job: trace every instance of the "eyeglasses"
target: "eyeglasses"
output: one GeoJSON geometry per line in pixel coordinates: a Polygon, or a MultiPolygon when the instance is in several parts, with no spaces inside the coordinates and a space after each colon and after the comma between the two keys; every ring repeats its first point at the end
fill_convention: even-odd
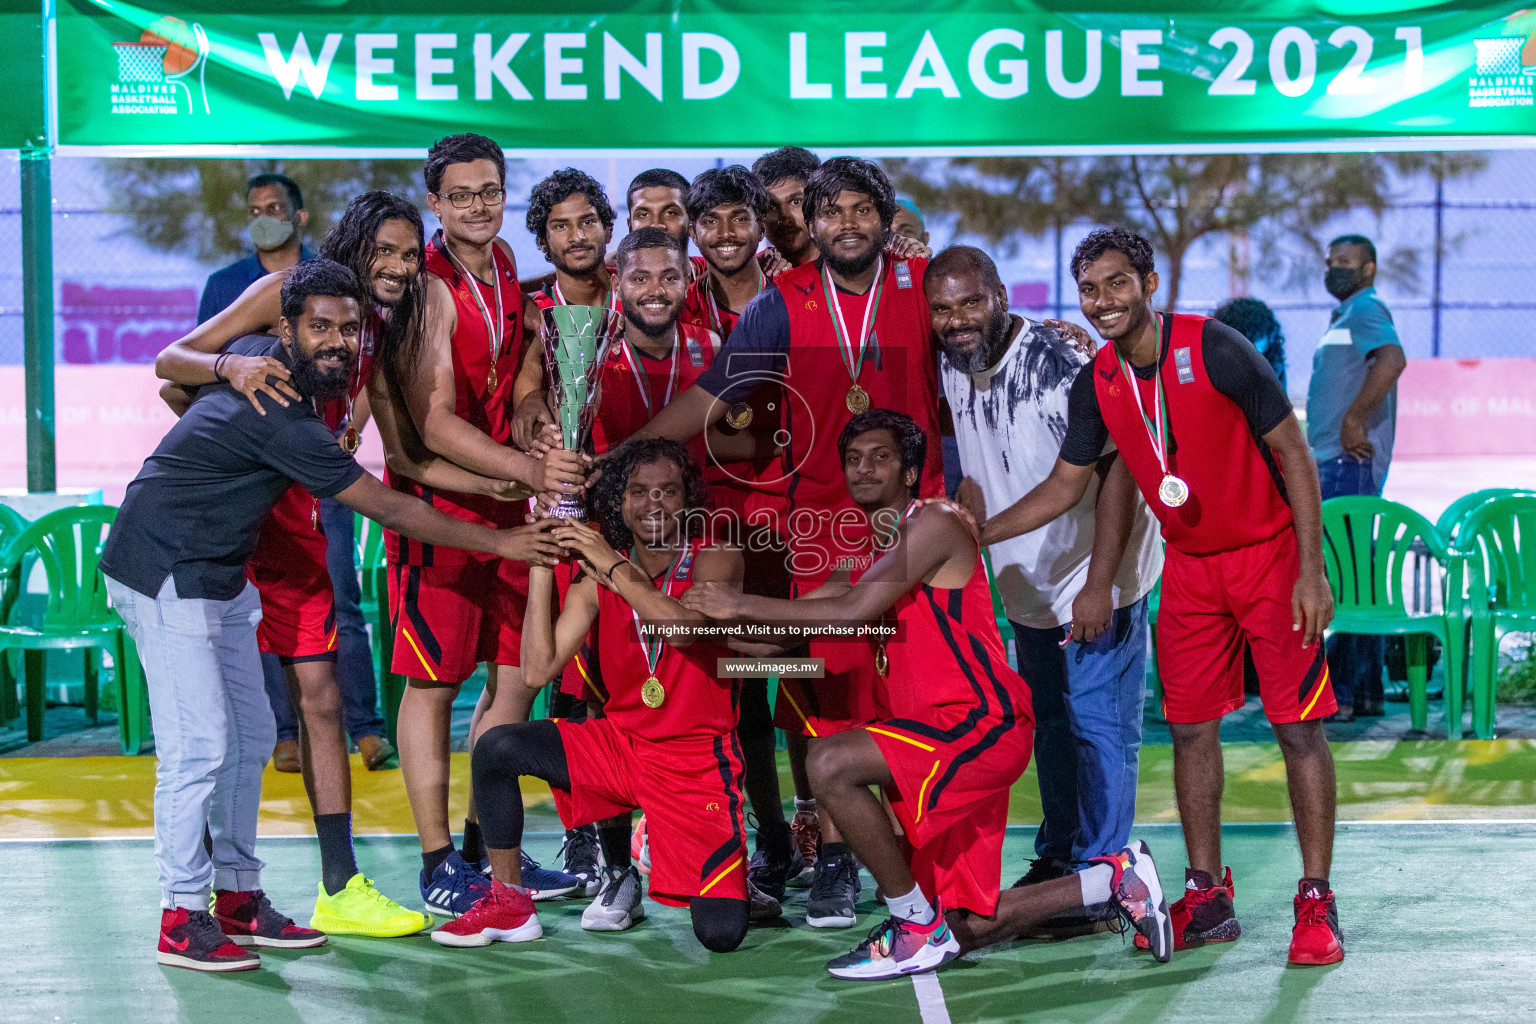
{"type": "Polygon", "coordinates": [[[500,206],[503,202],[506,194],[504,189],[499,187],[488,187],[477,192],[467,191],[458,191],[446,194],[440,193],[433,193],[441,199],[447,199],[455,209],[469,209],[473,204],[475,199],[479,198],[486,207],[500,206]]]}

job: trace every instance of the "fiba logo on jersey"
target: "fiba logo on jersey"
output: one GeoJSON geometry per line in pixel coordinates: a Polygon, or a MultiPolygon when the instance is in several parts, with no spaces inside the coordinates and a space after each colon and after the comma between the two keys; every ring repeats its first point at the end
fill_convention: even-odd
{"type": "Polygon", "coordinates": [[[205,114],[210,113],[204,78],[211,44],[203,27],[195,22],[190,25],[178,18],[167,16],[153,21],[135,40],[112,43],[117,65],[117,80],[110,85],[110,104],[112,114],[170,115],[193,112],[198,105],[205,114]]]}

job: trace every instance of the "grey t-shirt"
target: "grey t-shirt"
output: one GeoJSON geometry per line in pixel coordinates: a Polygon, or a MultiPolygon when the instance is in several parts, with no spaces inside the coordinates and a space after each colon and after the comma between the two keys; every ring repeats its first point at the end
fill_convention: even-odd
{"type": "MultiPolygon", "coordinates": [[[[1372,287],[1365,287],[1344,300],[1334,312],[1328,328],[1315,351],[1307,405],[1308,440],[1315,459],[1322,463],[1345,453],[1339,439],[1343,416],[1360,392],[1367,373],[1366,357],[1379,346],[1400,344],[1390,312],[1372,287]]],[[[1397,389],[1395,385],[1365,423],[1367,436],[1374,449],[1372,468],[1375,483],[1379,491],[1390,464],[1395,431],[1397,389]]]]}

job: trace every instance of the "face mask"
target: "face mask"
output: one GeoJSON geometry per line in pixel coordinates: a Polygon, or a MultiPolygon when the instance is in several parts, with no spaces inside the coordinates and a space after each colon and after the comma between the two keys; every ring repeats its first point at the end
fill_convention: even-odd
{"type": "Polygon", "coordinates": [[[254,218],[250,223],[248,230],[252,244],[259,250],[270,250],[280,247],[290,239],[294,232],[294,225],[292,221],[280,219],[265,215],[254,218]]]}
{"type": "Polygon", "coordinates": [[[1341,301],[1351,295],[1360,288],[1360,275],[1358,270],[1342,267],[1334,267],[1328,269],[1325,275],[1325,288],[1332,296],[1341,301]]]}

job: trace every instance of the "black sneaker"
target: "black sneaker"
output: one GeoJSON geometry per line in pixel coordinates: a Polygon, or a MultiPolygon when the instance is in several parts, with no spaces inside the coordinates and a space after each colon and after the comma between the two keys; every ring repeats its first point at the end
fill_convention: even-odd
{"type": "Polygon", "coordinates": [[[597,896],[602,888],[603,880],[599,865],[600,849],[596,827],[589,824],[576,829],[567,830],[562,848],[562,870],[567,874],[581,879],[583,884],[572,896],[597,896]]]}
{"type": "Polygon", "coordinates": [[[788,824],[781,821],[764,825],[759,823],[756,830],[755,851],[750,860],[748,878],[759,891],[779,902],[783,900],[793,857],[793,848],[788,824]]]}
{"type": "Polygon", "coordinates": [[[1020,888],[1064,877],[1069,874],[1068,868],[1050,857],[1030,860],[1030,867],[1026,873],[1014,883],[1010,888],[1020,888]]]}
{"type": "Polygon", "coordinates": [[[856,904],[859,887],[857,877],[857,866],[851,855],[831,858],[823,858],[817,861],[807,904],[807,923],[813,927],[824,928],[851,928],[856,923],[856,904]]]}
{"type": "Polygon", "coordinates": [[[256,970],[260,965],[259,957],[232,942],[207,910],[163,909],[157,952],[157,962],[163,965],[213,972],[256,970]]]}

